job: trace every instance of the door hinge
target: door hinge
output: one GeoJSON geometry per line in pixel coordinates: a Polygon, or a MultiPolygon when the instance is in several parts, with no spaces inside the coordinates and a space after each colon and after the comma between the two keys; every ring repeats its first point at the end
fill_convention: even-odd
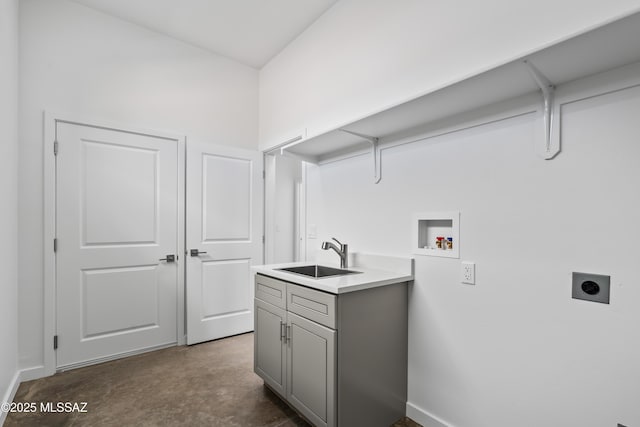
{"type": "Polygon", "coordinates": [[[54,155],[57,155],[58,153],[59,145],[57,140],[55,141],[54,142],[53,147],[54,155]]]}
{"type": "Polygon", "coordinates": [[[264,245],[265,241],[265,235],[263,235],[262,238],[262,242],[264,245]]]}
{"type": "Polygon", "coordinates": [[[266,172],[265,170],[261,171],[263,172],[262,175],[263,179],[266,179],[266,172]]]}
{"type": "Polygon", "coordinates": [[[55,254],[57,251],[57,238],[54,238],[53,243],[53,250],[55,254]]]}
{"type": "Polygon", "coordinates": [[[54,335],[53,340],[53,347],[55,351],[58,347],[58,336],[56,335],[54,335]]]}

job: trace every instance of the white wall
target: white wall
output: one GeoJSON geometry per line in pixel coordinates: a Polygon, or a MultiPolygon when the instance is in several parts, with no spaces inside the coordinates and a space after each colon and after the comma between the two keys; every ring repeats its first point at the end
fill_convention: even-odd
{"type": "MultiPolygon", "coordinates": [[[[0,202],[0,344],[0,403],[9,398],[18,369],[18,337],[17,307],[18,261],[17,255],[18,243],[17,235],[18,225],[18,96],[18,0],[0,0],[0,95],[0,127],[3,133],[0,143],[0,202]]],[[[6,415],[0,412],[0,425],[6,415]]]]}
{"type": "Polygon", "coordinates": [[[249,148],[257,148],[257,116],[258,76],[256,70],[65,0],[21,0],[20,5],[20,63],[21,71],[20,94],[20,266],[19,320],[20,326],[20,364],[22,368],[36,367],[43,364],[43,261],[41,249],[50,247],[50,242],[43,242],[43,110],[66,113],[143,128],[168,131],[217,143],[249,148]]]}
{"type": "MultiPolygon", "coordinates": [[[[640,88],[569,104],[563,108],[562,153],[555,160],[543,161],[534,155],[534,136],[540,134],[535,117],[528,115],[419,143],[383,150],[383,181],[377,186],[371,182],[371,157],[363,156],[307,169],[307,226],[317,226],[318,238],[307,240],[310,260],[321,241],[334,236],[349,244],[352,251],[411,256],[411,219],[414,212],[460,210],[461,214],[461,259],[416,257],[416,280],[411,289],[409,321],[409,414],[428,427],[579,426],[640,425],[640,382],[638,326],[640,322],[640,292],[635,279],[640,204],[635,187],[640,180],[637,112],[640,108],[640,88]],[[571,299],[571,271],[609,274],[613,280],[610,306],[571,299]],[[476,262],[477,286],[460,284],[460,261],[476,262]]],[[[498,0],[479,2],[452,2],[341,0],[260,71],[260,143],[263,149],[300,134],[315,135],[516,58],[640,9],[639,0],[609,2],[498,0]]]]}
{"type": "Polygon", "coordinates": [[[350,250],[406,256],[411,254],[411,216],[414,212],[459,210],[461,214],[461,259],[416,256],[416,278],[410,292],[408,399],[417,420],[429,425],[430,416],[456,427],[557,426],[593,427],[640,424],[640,339],[640,289],[637,278],[640,202],[637,195],[640,123],[640,86],[564,106],[562,122],[563,150],[555,160],[544,161],[534,155],[535,120],[532,114],[431,140],[383,150],[383,181],[375,186],[370,179],[371,158],[362,156],[309,169],[308,175],[309,223],[317,223],[319,236],[337,235],[350,245],[350,250]],[[589,272],[612,275],[611,305],[571,300],[571,271],[589,272]],[[476,262],[476,286],[460,284],[460,261],[476,262]]]}
{"type": "Polygon", "coordinates": [[[577,33],[640,9],[639,0],[615,0],[604,2],[573,0],[556,1],[552,0],[502,0],[439,2],[416,0],[341,0],[260,71],[260,141],[262,149],[280,143],[305,131],[312,136],[335,128],[388,107],[514,59],[577,33]]]}

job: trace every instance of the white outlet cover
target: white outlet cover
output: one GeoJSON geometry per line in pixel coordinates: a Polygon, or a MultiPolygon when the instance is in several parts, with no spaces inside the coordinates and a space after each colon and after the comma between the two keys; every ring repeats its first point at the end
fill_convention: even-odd
{"type": "Polygon", "coordinates": [[[461,262],[461,283],[475,285],[475,262],[461,262]]]}

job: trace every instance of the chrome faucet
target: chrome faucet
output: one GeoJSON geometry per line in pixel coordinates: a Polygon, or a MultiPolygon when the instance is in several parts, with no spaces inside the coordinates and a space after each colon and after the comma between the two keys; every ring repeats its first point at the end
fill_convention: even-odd
{"type": "Polygon", "coordinates": [[[340,243],[336,238],[331,238],[338,243],[339,247],[330,242],[326,242],[326,241],[322,243],[322,249],[324,250],[333,249],[340,257],[340,268],[348,268],[348,245],[340,243]]]}

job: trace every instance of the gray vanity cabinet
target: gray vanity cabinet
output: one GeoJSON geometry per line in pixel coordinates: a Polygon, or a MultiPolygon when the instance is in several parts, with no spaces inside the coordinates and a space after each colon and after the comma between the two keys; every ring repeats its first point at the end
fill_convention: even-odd
{"type": "Polygon", "coordinates": [[[273,391],[317,427],[347,427],[355,425],[388,426],[404,415],[406,402],[407,358],[407,283],[400,283],[336,295],[258,274],[255,283],[254,370],[273,391]]]}
{"type": "Polygon", "coordinates": [[[335,426],[336,408],[335,386],[336,380],[336,330],[329,328],[335,321],[335,296],[264,276],[257,275],[255,286],[255,297],[254,370],[264,381],[270,387],[316,426],[328,427],[335,426]]]}

